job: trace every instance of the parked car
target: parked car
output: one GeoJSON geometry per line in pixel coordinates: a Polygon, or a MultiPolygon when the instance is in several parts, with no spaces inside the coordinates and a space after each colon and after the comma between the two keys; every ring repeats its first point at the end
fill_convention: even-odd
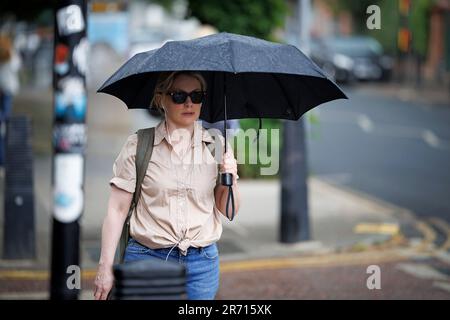
{"type": "Polygon", "coordinates": [[[340,82],[351,82],[355,80],[389,80],[392,72],[393,64],[393,59],[383,53],[382,47],[378,41],[370,37],[362,36],[352,36],[350,37],[336,37],[317,39],[313,40],[311,47],[311,58],[331,77],[340,82]]]}

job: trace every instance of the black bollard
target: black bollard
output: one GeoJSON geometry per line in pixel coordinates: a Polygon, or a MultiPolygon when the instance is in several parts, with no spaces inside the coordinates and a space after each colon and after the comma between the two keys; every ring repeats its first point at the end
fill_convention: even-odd
{"type": "Polygon", "coordinates": [[[160,260],[156,259],[149,259],[136,261],[115,265],[113,269],[115,278],[115,285],[111,293],[111,300],[179,300],[186,299],[185,279],[186,275],[185,267],[175,262],[160,260]]]}
{"type": "Polygon", "coordinates": [[[311,239],[309,221],[308,207],[307,182],[308,177],[307,168],[306,145],[303,118],[301,118],[297,121],[285,121],[283,128],[283,143],[281,169],[281,208],[280,231],[279,238],[281,243],[294,243],[302,241],[307,241],[311,239]]]}
{"type": "Polygon", "coordinates": [[[4,259],[35,259],[35,239],[33,177],[33,165],[31,139],[31,122],[28,116],[12,116],[7,125],[5,144],[5,173],[4,196],[4,231],[3,254],[4,259]]]}

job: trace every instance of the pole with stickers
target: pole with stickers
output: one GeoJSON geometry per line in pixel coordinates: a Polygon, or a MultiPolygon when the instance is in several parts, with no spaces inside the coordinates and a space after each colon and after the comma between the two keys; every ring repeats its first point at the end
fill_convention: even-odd
{"type": "Polygon", "coordinates": [[[53,148],[52,169],[52,188],[53,204],[52,211],[53,217],[52,221],[50,299],[55,300],[71,300],[78,299],[81,279],[80,268],[80,226],[79,222],[84,208],[84,184],[85,166],[84,155],[86,143],[86,115],[87,105],[86,82],[85,78],[88,44],[86,35],[87,23],[87,0],[61,0],[55,5],[53,83],[54,92],[53,111],[53,129],[52,144],[53,148]]]}

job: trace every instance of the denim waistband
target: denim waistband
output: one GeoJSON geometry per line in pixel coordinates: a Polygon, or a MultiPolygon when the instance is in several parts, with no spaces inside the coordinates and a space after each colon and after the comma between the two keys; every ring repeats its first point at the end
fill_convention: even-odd
{"type": "MultiPolygon", "coordinates": [[[[175,252],[181,254],[181,252],[180,248],[171,246],[172,247],[154,248],[150,248],[144,245],[133,238],[130,238],[130,240],[135,242],[140,245],[140,246],[145,247],[154,251],[163,252],[170,252],[168,251],[175,252]]],[[[214,245],[214,243],[204,247],[194,247],[192,246],[188,247],[186,255],[192,254],[196,254],[200,253],[203,248],[206,248],[212,245],[214,245]]]]}
{"type": "MultiPolygon", "coordinates": [[[[162,252],[166,251],[170,251],[172,248],[172,252],[177,252],[181,254],[181,249],[177,247],[164,247],[166,248],[152,249],[153,250],[162,251],[162,252]]],[[[202,248],[200,246],[199,248],[190,246],[187,250],[187,255],[190,254],[200,253],[202,248]]]]}

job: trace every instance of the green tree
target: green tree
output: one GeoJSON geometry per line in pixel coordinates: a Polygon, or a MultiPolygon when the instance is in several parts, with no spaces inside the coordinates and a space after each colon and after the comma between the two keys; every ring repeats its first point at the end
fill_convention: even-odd
{"type": "MultiPolygon", "coordinates": [[[[366,20],[367,16],[366,11],[368,6],[373,5],[380,5],[381,0],[357,0],[359,1],[351,0],[324,0],[327,4],[332,10],[335,15],[342,12],[348,12],[352,15],[353,19],[353,27],[356,33],[360,33],[365,34],[368,30],[366,26],[366,20]]],[[[392,2],[396,2],[394,1],[390,0],[392,2]]]]}
{"type": "Polygon", "coordinates": [[[422,58],[426,57],[428,45],[429,27],[430,8],[436,0],[416,0],[412,2],[410,18],[410,26],[412,33],[412,47],[415,54],[422,58]]]}
{"type": "Polygon", "coordinates": [[[13,15],[16,20],[23,21],[34,21],[35,19],[39,19],[40,15],[45,14],[50,10],[57,4],[58,0],[35,0],[31,1],[27,0],[16,0],[14,1],[0,1],[0,23],[2,18],[9,15],[13,15]]]}
{"type": "Polygon", "coordinates": [[[215,27],[220,31],[242,34],[270,40],[276,40],[273,36],[273,31],[278,27],[283,27],[287,9],[286,1],[282,0],[210,0],[206,1],[200,0],[188,0],[189,8],[189,15],[198,18],[202,23],[209,24],[215,27]]]}
{"type": "Polygon", "coordinates": [[[398,0],[366,0],[356,1],[334,0],[325,0],[335,15],[345,11],[352,15],[354,32],[358,34],[364,34],[369,35],[377,39],[381,44],[387,53],[394,54],[397,52],[397,34],[399,21],[398,6],[398,0]],[[378,5],[381,10],[381,30],[369,30],[366,25],[366,23],[368,16],[366,12],[368,5],[378,5]]]}
{"type": "Polygon", "coordinates": [[[379,4],[381,11],[381,30],[368,30],[368,34],[376,39],[380,42],[383,47],[385,52],[392,55],[396,55],[398,50],[397,37],[399,26],[399,22],[398,1],[388,0],[381,0],[379,4]]]}

